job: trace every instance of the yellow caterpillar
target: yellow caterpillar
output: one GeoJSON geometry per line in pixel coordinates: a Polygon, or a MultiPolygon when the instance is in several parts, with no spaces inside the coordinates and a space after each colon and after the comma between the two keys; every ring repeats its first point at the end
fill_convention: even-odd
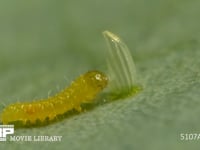
{"type": "Polygon", "coordinates": [[[108,80],[107,76],[101,72],[97,71],[90,71],[86,73],[77,78],[76,80],[72,82],[70,86],[54,96],[50,97],[46,99],[30,102],[18,103],[12,104],[6,107],[3,111],[1,115],[1,121],[3,124],[7,124],[15,122],[21,122],[24,127],[27,123],[31,124],[35,124],[38,119],[40,122],[44,122],[47,118],[50,121],[54,120],[58,115],[61,115],[73,109],[75,109],[80,112],[81,110],[81,104],[84,103],[90,103],[94,101],[95,96],[107,86],[108,80]]]}

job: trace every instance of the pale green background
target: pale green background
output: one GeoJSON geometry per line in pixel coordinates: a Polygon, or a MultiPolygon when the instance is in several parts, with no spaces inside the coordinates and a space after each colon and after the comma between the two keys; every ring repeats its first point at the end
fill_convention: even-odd
{"type": "Polygon", "coordinates": [[[200,66],[200,0],[125,0],[121,1],[117,0],[86,0],[82,1],[68,0],[0,0],[0,102],[5,105],[18,101],[26,101],[38,98],[43,98],[58,91],[70,83],[75,77],[84,72],[93,69],[98,69],[105,71],[106,44],[100,32],[106,29],[118,34],[122,37],[129,47],[136,64],[141,83],[144,87],[144,90],[136,96],[125,100],[121,100],[100,106],[89,112],[69,118],[57,123],[41,128],[15,130],[15,135],[63,135],[62,142],[53,143],[43,142],[38,143],[24,142],[12,142],[0,143],[0,149],[11,150],[60,149],[80,150],[97,149],[101,150],[104,149],[114,150],[121,149],[146,149],[150,150],[163,149],[194,149],[200,147],[200,140],[194,141],[180,141],[180,133],[200,133],[200,66]]]}

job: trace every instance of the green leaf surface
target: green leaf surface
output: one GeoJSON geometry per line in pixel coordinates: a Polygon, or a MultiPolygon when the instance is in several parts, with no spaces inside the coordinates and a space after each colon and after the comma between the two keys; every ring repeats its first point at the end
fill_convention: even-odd
{"type": "Polygon", "coordinates": [[[0,142],[0,149],[10,150],[61,149],[79,150],[98,149],[107,149],[111,150],[124,149],[146,149],[150,150],[161,149],[194,149],[200,147],[199,140],[188,141],[180,139],[180,133],[200,133],[200,120],[197,116],[200,112],[200,42],[200,1],[196,0],[126,0],[122,1],[110,0],[93,1],[95,0],[73,1],[34,0],[30,1],[21,0],[17,1],[0,1],[0,94],[1,112],[4,106],[19,101],[30,101],[34,99],[44,98],[57,92],[69,84],[75,78],[86,71],[98,69],[102,71],[106,71],[106,45],[101,33],[106,29],[121,36],[130,49],[136,65],[139,79],[143,87],[143,91],[133,97],[116,101],[99,106],[88,112],[68,118],[45,127],[15,130],[15,136],[24,135],[62,135],[62,142],[0,142]]]}

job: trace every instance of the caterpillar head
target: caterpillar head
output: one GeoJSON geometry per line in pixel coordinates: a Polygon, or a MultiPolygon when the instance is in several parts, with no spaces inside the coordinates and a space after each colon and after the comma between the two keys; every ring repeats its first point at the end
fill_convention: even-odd
{"type": "Polygon", "coordinates": [[[104,73],[97,71],[91,71],[87,72],[84,76],[84,80],[91,86],[95,89],[99,90],[97,91],[101,90],[107,86],[108,82],[108,78],[104,73]]]}

